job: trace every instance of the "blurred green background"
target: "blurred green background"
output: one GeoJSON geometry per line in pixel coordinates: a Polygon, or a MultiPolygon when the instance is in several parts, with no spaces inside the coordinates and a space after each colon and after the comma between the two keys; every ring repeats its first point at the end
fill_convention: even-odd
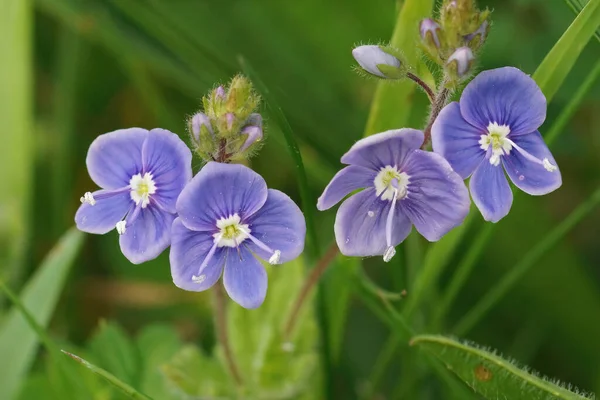
{"type": "MultiPolygon", "coordinates": [[[[84,167],[87,148],[97,135],[123,127],[167,128],[187,139],[185,119],[200,107],[200,97],[241,70],[238,57],[244,56],[269,88],[287,116],[301,148],[314,200],[340,166],[339,158],[363,133],[376,81],[359,77],[352,69],[351,48],[356,44],[389,41],[395,21],[396,2],[389,0],[35,0],[20,0],[30,18],[3,12],[5,27],[12,21],[26,22],[1,40],[10,50],[2,61],[2,114],[9,123],[3,130],[0,163],[4,185],[0,199],[2,278],[17,292],[65,230],[72,226],[80,195],[95,188],[84,167]],[[32,110],[17,107],[26,103],[30,87],[32,110]],[[9,63],[13,58],[26,64],[9,63]]],[[[600,210],[595,211],[546,254],[505,298],[465,337],[496,349],[545,374],[571,383],[589,391],[600,391],[600,210]]],[[[174,326],[184,340],[200,343],[209,350],[214,340],[208,295],[182,292],[171,283],[167,252],[154,261],[134,267],[119,252],[116,232],[103,236],[88,236],[67,280],[49,327],[53,337],[83,346],[103,318],[116,321],[133,335],[149,323],[161,322],[174,326]]],[[[561,190],[540,198],[518,196],[509,217],[503,219],[440,330],[444,334],[511,267],[554,226],[590,195],[600,182],[600,83],[594,84],[552,149],[564,177],[561,190]]],[[[493,25],[478,67],[483,70],[512,64],[530,75],[576,16],[563,0],[480,0],[478,6],[491,8],[493,25]]],[[[359,301],[353,299],[344,330],[340,360],[332,366],[333,390],[339,398],[354,398],[362,389],[389,331],[359,301]]],[[[264,176],[269,186],[283,191],[299,202],[295,169],[280,131],[267,117],[267,143],[251,166],[264,176]]],[[[546,132],[600,58],[600,43],[592,38],[550,106],[542,132],[546,132]]],[[[374,258],[364,262],[367,273],[389,290],[403,290],[404,258],[398,257],[389,266],[374,258]]],[[[381,396],[392,396],[400,370],[411,367],[398,355],[384,378],[381,396]]],[[[320,248],[332,242],[334,210],[317,215],[320,248]]],[[[409,126],[421,129],[425,121],[427,100],[422,92],[415,92],[409,126]]],[[[454,256],[457,260],[475,239],[478,229],[472,229],[454,256]]],[[[456,265],[453,258],[439,283],[443,288],[456,265]]],[[[434,310],[439,288],[433,287],[427,305],[434,310]]],[[[427,243],[415,238],[413,245],[424,249],[427,243]]],[[[335,271],[328,271],[324,280],[336,279],[335,271]]],[[[39,358],[33,368],[43,368],[39,358]]],[[[475,228],[484,222],[477,216],[475,228]]],[[[3,300],[0,311],[9,309],[3,300]]]]}

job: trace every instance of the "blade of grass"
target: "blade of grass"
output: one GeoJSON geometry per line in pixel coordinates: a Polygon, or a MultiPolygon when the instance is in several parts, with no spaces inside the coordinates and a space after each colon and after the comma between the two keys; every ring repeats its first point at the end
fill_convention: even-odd
{"type": "Polygon", "coordinates": [[[0,193],[0,279],[5,279],[12,283],[19,279],[22,268],[28,236],[27,229],[29,221],[30,190],[33,167],[35,160],[33,147],[32,96],[32,25],[33,9],[29,0],[3,1],[0,6],[0,49],[3,59],[0,63],[0,86],[3,92],[0,101],[0,120],[3,124],[2,143],[0,154],[0,179],[2,186],[0,193]]]}
{"type": "Polygon", "coordinates": [[[595,83],[600,75],[600,61],[598,61],[578,89],[564,109],[563,109],[551,128],[544,137],[547,143],[551,143],[555,141],[558,136],[564,129],[573,116],[583,100],[595,83]]]}
{"type": "Polygon", "coordinates": [[[587,200],[580,205],[522,258],[520,262],[510,269],[508,273],[492,288],[487,293],[471,310],[467,312],[457,324],[452,331],[457,335],[462,336],[473,328],[487,313],[491,309],[511,290],[514,286],[539,260],[545,253],[551,249],[574,227],[600,204],[600,188],[598,188],[587,200]]]}
{"type": "MultiPolygon", "coordinates": [[[[72,227],[61,239],[44,260],[32,278],[28,281],[21,294],[22,303],[24,308],[32,310],[32,316],[43,329],[47,326],[53,313],[67,276],[80,249],[83,241],[84,234],[72,227]]],[[[21,384],[34,359],[39,336],[30,327],[27,320],[19,309],[12,309],[4,320],[0,330],[0,352],[4,360],[11,360],[0,364],[0,399],[12,399],[18,391],[21,384]]]]}
{"type": "MultiPolygon", "coordinates": [[[[581,11],[588,0],[584,1],[582,5],[581,1],[575,0],[565,0],[565,1],[575,14],[576,15],[578,15],[581,11]]],[[[600,28],[598,28],[595,33],[595,36],[598,41],[600,41],[600,28]]]]}
{"type": "Polygon", "coordinates": [[[535,72],[533,78],[538,84],[548,99],[551,99],[559,88],[578,58],[583,49],[591,39],[600,23],[600,0],[590,0],[578,15],[573,22],[546,56],[535,72]]]}
{"type": "Polygon", "coordinates": [[[100,376],[117,388],[130,398],[135,399],[152,400],[151,398],[144,394],[138,391],[134,388],[118,379],[113,375],[106,371],[101,368],[97,367],[85,360],[78,356],[68,352],[64,350],[60,350],[65,354],[84,366],[94,373],[100,376]]]}

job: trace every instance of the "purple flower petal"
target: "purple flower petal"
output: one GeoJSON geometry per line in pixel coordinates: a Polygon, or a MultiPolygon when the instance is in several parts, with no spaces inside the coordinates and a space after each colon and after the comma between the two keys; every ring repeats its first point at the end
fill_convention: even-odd
{"type": "Polygon", "coordinates": [[[487,130],[483,132],[471,125],[462,117],[459,104],[456,101],[448,105],[444,108],[436,119],[432,127],[432,146],[434,151],[444,157],[450,164],[454,170],[464,179],[470,176],[485,157],[485,152],[480,146],[479,141],[482,134],[487,134],[487,130]]]}
{"type": "Polygon", "coordinates": [[[130,197],[129,191],[114,192],[107,190],[100,190],[92,193],[96,200],[95,205],[91,205],[87,203],[82,204],[77,211],[75,217],[75,222],[78,229],[87,233],[104,234],[115,228],[116,223],[122,220],[129,210],[132,204],[130,197]]]}
{"type": "Polygon", "coordinates": [[[214,285],[220,277],[225,263],[225,258],[228,248],[225,247],[217,248],[212,258],[202,272],[204,276],[204,280],[199,283],[192,280],[192,276],[198,276],[199,269],[214,243],[214,239],[211,233],[207,232],[199,232],[190,230],[183,225],[179,217],[172,223],[170,258],[171,273],[174,284],[179,288],[190,291],[203,291],[208,289],[214,285]]]}
{"type": "Polygon", "coordinates": [[[495,122],[501,125],[506,125],[510,127],[512,135],[526,134],[534,131],[544,122],[546,115],[546,99],[538,86],[532,78],[515,67],[505,67],[482,72],[471,81],[464,90],[460,100],[460,111],[467,122],[481,130],[486,130],[489,123],[495,122]]]}
{"type": "Polygon", "coordinates": [[[360,140],[354,144],[348,152],[341,158],[341,162],[345,164],[356,165],[378,171],[385,166],[400,166],[408,152],[421,146],[424,139],[423,132],[413,129],[404,128],[397,130],[391,130],[381,133],[376,134],[360,140]]]}
{"type": "Polygon", "coordinates": [[[167,213],[156,207],[149,206],[140,210],[139,214],[131,224],[127,224],[125,233],[121,234],[119,239],[120,247],[122,252],[128,260],[135,264],[139,264],[154,259],[168,247],[170,243],[171,231],[171,226],[175,218],[174,214],[167,213]]]}
{"type": "MultiPolygon", "coordinates": [[[[334,229],[337,243],[342,254],[349,256],[368,256],[383,255],[387,248],[386,239],[386,223],[391,205],[390,201],[381,200],[375,196],[375,188],[369,188],[352,196],[344,201],[337,212],[334,229]]],[[[397,203],[394,216],[391,245],[395,247],[407,237],[411,230],[412,225],[397,203]]]]}
{"type": "Polygon", "coordinates": [[[236,214],[243,220],[249,217],[261,208],[266,201],[268,193],[266,184],[263,178],[249,168],[238,164],[225,164],[209,161],[182,191],[177,201],[176,209],[185,226],[196,231],[212,231],[216,229],[216,221],[236,214]]]}
{"type": "Polygon", "coordinates": [[[513,199],[513,195],[505,175],[503,169],[500,165],[494,166],[486,159],[479,166],[471,178],[470,183],[470,191],[474,202],[482,214],[486,221],[497,222],[509,213],[513,199]]]}
{"type": "Polygon", "coordinates": [[[252,254],[246,247],[241,246],[237,249],[229,248],[227,251],[226,263],[223,276],[223,280],[226,291],[233,300],[245,308],[251,309],[259,307],[265,300],[267,289],[267,274],[263,266],[252,254]]]}
{"type": "Polygon", "coordinates": [[[461,224],[469,212],[470,202],[468,191],[461,177],[453,171],[449,163],[439,154],[419,150],[415,150],[407,156],[403,169],[409,176],[408,196],[399,202],[403,211],[408,217],[420,234],[430,241],[436,241],[455,227],[461,224]]]}
{"type": "MultiPolygon", "coordinates": [[[[274,250],[279,250],[281,253],[279,262],[282,263],[295,259],[303,252],[306,232],[306,227],[304,217],[297,205],[285,194],[277,190],[269,189],[267,200],[261,209],[258,211],[247,220],[252,235],[269,247],[274,250]]],[[[272,254],[262,249],[248,239],[244,244],[248,243],[249,249],[261,258],[268,261],[272,254]]]]}
{"type": "Polygon", "coordinates": [[[160,205],[166,211],[172,213],[176,212],[175,206],[177,198],[184,187],[192,178],[191,162],[192,156],[191,152],[182,140],[175,134],[167,130],[161,129],[154,129],[149,132],[143,146],[142,154],[144,173],[148,172],[152,174],[152,178],[156,186],[156,193],[152,196],[160,205]]]}
{"type": "Polygon", "coordinates": [[[354,190],[372,186],[377,173],[375,171],[359,166],[348,166],[337,173],[332,179],[318,200],[317,207],[320,211],[327,210],[333,206],[354,190]]]}
{"type": "MultiPolygon", "coordinates": [[[[559,170],[549,171],[541,165],[525,158],[517,149],[513,148],[509,154],[502,157],[503,163],[510,178],[515,185],[526,193],[533,195],[543,195],[552,192],[561,186],[562,182],[561,174],[559,170]]],[[[555,166],[557,165],[552,155],[539,132],[536,131],[530,134],[510,137],[517,145],[532,155],[541,160],[547,158],[550,163],[555,166]]]]}
{"type": "Polygon", "coordinates": [[[100,187],[106,189],[117,189],[129,185],[132,176],[142,171],[142,150],[143,144],[148,134],[147,130],[140,128],[131,128],[118,130],[98,136],[92,143],[88,151],[86,162],[89,174],[93,181],[100,187]]]}

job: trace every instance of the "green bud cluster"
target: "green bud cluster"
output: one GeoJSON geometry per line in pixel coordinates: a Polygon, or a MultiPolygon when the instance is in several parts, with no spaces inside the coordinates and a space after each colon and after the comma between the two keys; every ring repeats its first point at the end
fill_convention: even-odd
{"type": "Polygon", "coordinates": [[[440,10],[439,20],[427,19],[421,22],[420,31],[422,40],[421,46],[430,59],[444,68],[450,80],[449,85],[453,86],[468,76],[474,61],[476,52],[480,49],[486,38],[489,28],[489,21],[490,11],[486,9],[482,11],[478,10],[473,0],[444,0],[440,10]]]}
{"type": "Polygon", "coordinates": [[[194,150],[204,161],[213,161],[226,162],[246,159],[255,154],[261,144],[262,134],[262,118],[256,112],[260,105],[261,98],[255,91],[250,80],[242,75],[236,75],[225,88],[220,86],[210,91],[202,100],[204,112],[200,111],[190,117],[188,121],[188,128],[194,150]]]}

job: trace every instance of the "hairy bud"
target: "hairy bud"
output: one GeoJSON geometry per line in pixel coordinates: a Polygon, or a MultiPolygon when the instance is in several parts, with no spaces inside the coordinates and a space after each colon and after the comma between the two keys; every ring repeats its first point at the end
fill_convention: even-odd
{"type": "Polygon", "coordinates": [[[353,49],[352,54],[355,59],[363,70],[372,75],[385,79],[399,79],[405,77],[406,73],[406,68],[405,64],[401,59],[399,54],[391,48],[374,45],[363,45],[353,49]]]}
{"type": "Polygon", "coordinates": [[[447,68],[451,76],[457,79],[463,78],[468,74],[475,59],[472,50],[468,47],[460,47],[448,58],[447,63],[447,68]]]}

